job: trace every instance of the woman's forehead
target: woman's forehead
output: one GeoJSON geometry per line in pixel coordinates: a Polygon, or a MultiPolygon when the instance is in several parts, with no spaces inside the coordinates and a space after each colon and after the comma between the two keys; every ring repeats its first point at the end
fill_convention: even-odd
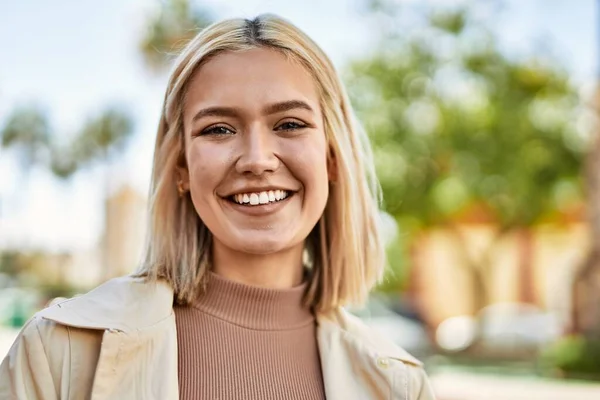
{"type": "Polygon", "coordinates": [[[187,104],[191,106],[202,104],[206,106],[212,106],[216,103],[226,103],[230,106],[254,105],[263,107],[268,104],[292,100],[299,100],[307,102],[315,109],[319,107],[319,97],[315,81],[309,72],[299,63],[292,60],[281,52],[276,50],[265,48],[256,48],[251,50],[239,51],[227,51],[214,56],[198,69],[190,81],[187,93],[187,104]]]}

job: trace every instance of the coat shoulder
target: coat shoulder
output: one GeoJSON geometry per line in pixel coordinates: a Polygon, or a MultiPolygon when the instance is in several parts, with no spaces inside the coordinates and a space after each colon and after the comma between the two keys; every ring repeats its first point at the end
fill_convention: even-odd
{"type": "Polygon", "coordinates": [[[11,398],[31,398],[32,394],[40,392],[47,393],[54,392],[59,399],[62,395],[71,392],[77,385],[91,386],[95,369],[95,361],[98,357],[103,333],[96,331],[74,329],[43,318],[41,311],[30,319],[22,329],[0,366],[0,396],[10,393],[11,398]],[[75,365],[79,367],[75,370],[71,367],[75,365]]]}

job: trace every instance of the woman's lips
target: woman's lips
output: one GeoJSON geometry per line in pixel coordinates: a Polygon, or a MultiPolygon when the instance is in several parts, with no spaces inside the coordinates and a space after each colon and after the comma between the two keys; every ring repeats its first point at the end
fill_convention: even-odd
{"type": "Polygon", "coordinates": [[[278,200],[272,201],[262,204],[259,201],[259,204],[253,204],[247,203],[241,204],[229,198],[222,198],[223,201],[231,208],[237,211],[250,216],[255,216],[268,215],[274,213],[278,211],[291,201],[290,200],[294,197],[294,192],[288,192],[289,194],[285,197],[278,200]]]}

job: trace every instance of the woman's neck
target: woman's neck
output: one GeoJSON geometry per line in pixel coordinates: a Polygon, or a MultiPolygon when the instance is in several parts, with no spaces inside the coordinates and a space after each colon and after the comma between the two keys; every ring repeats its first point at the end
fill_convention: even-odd
{"type": "Polygon", "coordinates": [[[303,266],[302,261],[303,245],[272,254],[251,254],[238,252],[214,242],[212,254],[212,266],[213,272],[235,282],[261,287],[282,289],[295,287],[303,281],[303,266]]]}

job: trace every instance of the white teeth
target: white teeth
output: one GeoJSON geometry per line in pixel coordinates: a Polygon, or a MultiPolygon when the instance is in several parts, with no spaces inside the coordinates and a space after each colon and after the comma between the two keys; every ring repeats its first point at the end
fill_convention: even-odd
{"type": "Polygon", "coordinates": [[[260,205],[261,204],[265,204],[269,203],[269,197],[268,192],[261,192],[259,196],[260,205]]]}
{"type": "Polygon", "coordinates": [[[282,200],[289,196],[289,192],[282,190],[271,190],[262,192],[252,193],[236,194],[232,196],[233,201],[239,204],[259,205],[266,204],[282,200]]]}

